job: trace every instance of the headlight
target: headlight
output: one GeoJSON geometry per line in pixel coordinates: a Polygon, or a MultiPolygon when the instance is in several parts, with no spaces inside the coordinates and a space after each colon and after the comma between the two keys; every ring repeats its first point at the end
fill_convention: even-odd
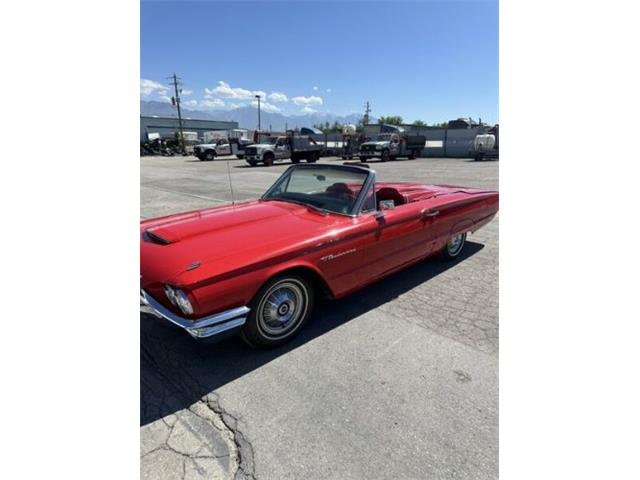
{"type": "Polygon", "coordinates": [[[169,285],[165,285],[164,289],[165,293],[166,296],[173,305],[176,305],[176,293],[174,289],[170,286],[169,285]]]}
{"type": "Polygon", "coordinates": [[[175,299],[178,306],[181,309],[183,313],[189,315],[193,314],[193,310],[192,306],[187,297],[186,293],[181,290],[175,290],[175,299]]]}

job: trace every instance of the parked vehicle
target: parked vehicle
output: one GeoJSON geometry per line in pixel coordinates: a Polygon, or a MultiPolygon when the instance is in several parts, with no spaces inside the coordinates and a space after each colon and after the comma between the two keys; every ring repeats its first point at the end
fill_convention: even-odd
{"type": "Polygon", "coordinates": [[[260,199],[146,220],[140,222],[140,267],[141,309],[183,328],[194,338],[203,339],[239,332],[246,342],[255,347],[271,347],[290,340],[310,317],[316,297],[340,298],[416,262],[437,254],[448,260],[460,257],[468,232],[474,232],[490,221],[498,211],[498,192],[481,189],[412,183],[377,183],[375,171],[356,165],[303,164],[290,166],[260,199]]]}
{"type": "Polygon", "coordinates": [[[401,127],[382,125],[381,131],[373,141],[366,141],[360,145],[360,149],[359,154],[360,160],[365,162],[371,158],[378,158],[382,161],[394,160],[400,157],[405,157],[412,159],[419,157],[426,144],[426,137],[421,135],[407,135],[401,127]]]}
{"type": "Polygon", "coordinates": [[[209,161],[213,160],[218,156],[232,155],[232,147],[228,140],[221,138],[213,142],[195,145],[193,148],[194,154],[200,161],[209,161]]]}
{"type": "Polygon", "coordinates": [[[293,131],[289,131],[286,136],[270,137],[266,138],[262,137],[258,143],[245,147],[245,159],[251,166],[255,166],[259,163],[263,163],[268,166],[272,165],[277,161],[290,159],[293,164],[298,163],[302,160],[312,163],[316,162],[320,157],[323,147],[308,136],[304,135],[295,135],[293,131]]]}
{"type": "Polygon", "coordinates": [[[488,133],[479,134],[474,138],[473,148],[470,152],[469,155],[477,161],[489,158],[499,158],[499,125],[496,125],[486,132],[488,133]]]}
{"type": "Polygon", "coordinates": [[[209,161],[213,160],[218,156],[223,156],[234,155],[239,159],[243,159],[245,147],[252,144],[249,131],[245,129],[235,129],[231,130],[227,130],[204,132],[203,136],[205,141],[193,147],[193,154],[202,161],[209,161]]]}

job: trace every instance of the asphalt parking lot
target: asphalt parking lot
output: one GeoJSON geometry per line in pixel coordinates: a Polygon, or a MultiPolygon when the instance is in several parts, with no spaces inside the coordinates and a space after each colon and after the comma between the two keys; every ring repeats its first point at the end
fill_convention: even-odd
{"type": "MultiPolygon", "coordinates": [[[[209,347],[200,346],[185,334],[141,313],[141,478],[370,479],[489,479],[498,477],[498,217],[469,238],[463,255],[451,264],[432,259],[411,267],[346,298],[320,304],[306,328],[289,344],[270,351],[253,351],[234,338],[209,347]]],[[[141,157],[140,216],[146,218],[226,203],[230,200],[229,178],[231,174],[236,201],[259,197],[290,164],[251,168],[243,160],[201,162],[193,157],[141,157]]],[[[467,159],[424,158],[383,163],[371,162],[380,180],[416,181],[498,189],[498,161],[474,162],[467,159]]],[[[343,162],[337,158],[322,159],[322,163],[343,162]]]]}

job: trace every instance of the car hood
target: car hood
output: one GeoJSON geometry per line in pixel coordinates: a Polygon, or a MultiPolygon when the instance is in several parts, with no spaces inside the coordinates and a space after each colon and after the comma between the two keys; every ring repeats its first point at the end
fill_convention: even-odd
{"type": "Polygon", "coordinates": [[[144,221],[140,226],[142,288],[145,284],[158,282],[187,285],[239,268],[263,261],[270,257],[315,242],[329,230],[328,226],[340,220],[333,215],[324,216],[310,211],[304,206],[276,201],[263,202],[252,201],[239,204],[202,210],[144,221]]]}

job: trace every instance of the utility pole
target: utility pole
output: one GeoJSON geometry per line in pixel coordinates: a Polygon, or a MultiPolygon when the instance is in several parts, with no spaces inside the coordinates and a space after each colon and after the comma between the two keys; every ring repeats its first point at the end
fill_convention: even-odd
{"type": "Polygon", "coordinates": [[[260,105],[260,99],[261,99],[260,95],[255,95],[255,99],[256,97],[258,101],[258,131],[262,130],[261,129],[261,124],[260,105]]]}
{"type": "Polygon", "coordinates": [[[363,119],[363,123],[364,125],[369,124],[369,114],[371,111],[369,101],[367,101],[365,105],[365,113],[363,119]]]}
{"type": "Polygon", "coordinates": [[[173,77],[169,77],[174,88],[175,95],[172,99],[172,104],[177,107],[178,118],[180,137],[180,142],[183,154],[187,153],[186,152],[184,138],[183,125],[181,116],[180,101],[180,95],[179,95],[182,90],[177,88],[181,85],[180,80],[174,72],[173,77]]]}

